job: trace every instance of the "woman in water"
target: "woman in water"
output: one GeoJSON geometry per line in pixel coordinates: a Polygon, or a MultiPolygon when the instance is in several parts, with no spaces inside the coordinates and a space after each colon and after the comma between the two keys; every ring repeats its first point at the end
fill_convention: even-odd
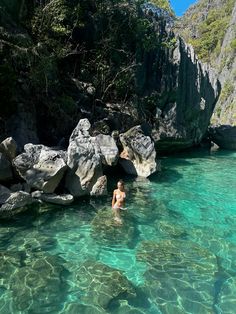
{"type": "Polygon", "coordinates": [[[113,194],[112,203],[112,207],[114,214],[114,220],[119,223],[122,223],[122,221],[120,217],[120,210],[124,210],[125,208],[124,209],[126,195],[124,187],[124,183],[123,180],[119,180],[117,184],[117,189],[114,190],[113,194]]]}

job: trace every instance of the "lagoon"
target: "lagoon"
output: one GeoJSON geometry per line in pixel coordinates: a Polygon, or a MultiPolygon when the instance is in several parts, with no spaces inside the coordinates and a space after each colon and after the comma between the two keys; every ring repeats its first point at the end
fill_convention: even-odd
{"type": "Polygon", "coordinates": [[[128,211],[122,212],[123,226],[118,226],[113,223],[110,206],[112,193],[118,177],[109,180],[109,197],[97,199],[82,199],[69,207],[41,205],[40,210],[33,209],[9,221],[1,222],[0,229],[0,274],[0,313],[24,314],[43,313],[123,313],[168,314],[189,313],[193,314],[216,313],[235,314],[236,302],[236,153],[222,150],[211,152],[204,150],[196,150],[162,158],[162,171],[148,180],[123,176],[126,183],[128,211]]]}

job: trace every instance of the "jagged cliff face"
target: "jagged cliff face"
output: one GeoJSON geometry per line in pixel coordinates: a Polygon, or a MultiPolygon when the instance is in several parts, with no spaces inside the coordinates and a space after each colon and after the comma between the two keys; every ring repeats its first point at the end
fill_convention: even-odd
{"type": "Polygon", "coordinates": [[[192,44],[197,54],[199,59],[209,63],[213,68],[214,66],[222,87],[221,95],[216,105],[211,121],[212,124],[219,124],[223,125],[227,124],[235,126],[236,124],[236,25],[236,4],[234,0],[200,0],[198,3],[190,8],[179,22],[177,26],[177,31],[184,37],[186,41],[192,44]]]}
{"type": "Polygon", "coordinates": [[[206,64],[199,62],[191,46],[189,46],[179,37],[175,48],[169,56],[169,64],[163,64],[164,69],[172,69],[164,78],[163,86],[166,86],[171,92],[169,93],[176,96],[166,102],[164,108],[157,108],[155,126],[152,132],[153,137],[157,144],[157,150],[163,151],[177,150],[183,148],[191,147],[200,143],[207,130],[211,116],[220,92],[220,85],[215,72],[206,64]],[[171,79],[172,88],[169,88],[168,83],[171,79]]]}
{"type": "Polygon", "coordinates": [[[68,136],[80,118],[89,118],[92,124],[92,133],[100,132],[109,135],[115,130],[123,132],[138,124],[142,124],[148,134],[152,136],[159,151],[172,151],[197,145],[204,136],[220,91],[220,86],[213,71],[198,61],[193,50],[172,32],[170,20],[164,16],[162,10],[156,10],[153,5],[141,8],[134,2],[106,0],[106,6],[102,0],[90,1],[72,1],[58,0],[49,4],[35,1],[36,11],[25,8],[26,2],[22,1],[21,11],[28,16],[24,23],[18,21],[23,13],[17,14],[18,18],[14,19],[10,12],[0,7],[3,26],[0,33],[4,41],[0,52],[4,63],[0,64],[3,104],[1,108],[3,136],[18,137],[21,145],[29,141],[55,145],[64,137],[68,136]]]}
{"type": "Polygon", "coordinates": [[[219,79],[222,85],[222,91],[221,96],[214,112],[212,119],[212,124],[228,124],[236,126],[236,2],[233,10],[230,21],[223,40],[221,50],[216,62],[222,66],[219,69],[219,79]]]}

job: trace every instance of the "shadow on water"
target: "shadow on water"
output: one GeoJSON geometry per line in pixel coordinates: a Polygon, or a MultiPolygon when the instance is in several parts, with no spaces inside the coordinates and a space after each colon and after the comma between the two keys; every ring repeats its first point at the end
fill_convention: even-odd
{"type": "Polygon", "coordinates": [[[177,170],[166,167],[163,167],[161,171],[151,175],[149,178],[150,182],[161,183],[169,182],[167,183],[176,182],[184,177],[180,174],[177,170]]]}
{"type": "MultiPolygon", "coordinates": [[[[150,182],[175,182],[182,178],[182,176],[176,168],[186,166],[192,166],[198,163],[198,161],[193,159],[205,158],[211,158],[215,156],[229,157],[233,153],[225,150],[211,151],[209,149],[201,148],[196,148],[194,149],[190,149],[186,151],[177,152],[177,153],[166,156],[162,156],[159,158],[161,161],[161,171],[158,172],[149,176],[147,180],[150,180],[150,182]]],[[[119,167],[112,170],[108,169],[106,172],[108,179],[108,193],[112,193],[112,192],[116,187],[117,181],[121,178],[128,184],[132,183],[138,179],[134,176],[125,174],[125,172],[119,167]]]]}
{"type": "Polygon", "coordinates": [[[236,151],[230,150],[221,149],[211,150],[206,148],[202,148],[196,147],[197,148],[193,148],[186,150],[181,151],[167,156],[163,156],[162,158],[175,159],[191,159],[202,158],[221,157],[235,157],[236,155],[236,151]]]}
{"type": "Polygon", "coordinates": [[[182,151],[168,156],[164,156],[160,158],[161,162],[161,171],[154,174],[149,177],[149,181],[158,183],[171,182],[175,182],[184,177],[182,175],[178,170],[178,167],[191,167],[194,165],[199,163],[199,159],[211,159],[215,157],[219,158],[228,158],[235,155],[232,151],[220,150],[215,151],[211,151],[208,149],[204,149],[197,148],[186,151],[182,151]]]}

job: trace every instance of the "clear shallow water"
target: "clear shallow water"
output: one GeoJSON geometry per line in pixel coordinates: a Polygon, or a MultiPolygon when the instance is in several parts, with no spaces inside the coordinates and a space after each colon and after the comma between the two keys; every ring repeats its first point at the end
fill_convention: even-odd
{"type": "MultiPolygon", "coordinates": [[[[162,172],[148,180],[126,178],[128,199],[128,211],[123,213],[124,224],[118,228],[111,220],[110,197],[97,200],[82,200],[70,207],[62,207],[45,205],[40,207],[40,212],[33,210],[17,217],[13,222],[1,222],[0,231],[0,313],[41,313],[128,313],[132,314],[145,313],[182,313],[219,313],[236,314],[236,153],[221,151],[209,154],[205,152],[194,152],[166,158],[162,162],[163,168],[162,172]]],[[[111,192],[116,182],[111,182],[111,192]]]]}

